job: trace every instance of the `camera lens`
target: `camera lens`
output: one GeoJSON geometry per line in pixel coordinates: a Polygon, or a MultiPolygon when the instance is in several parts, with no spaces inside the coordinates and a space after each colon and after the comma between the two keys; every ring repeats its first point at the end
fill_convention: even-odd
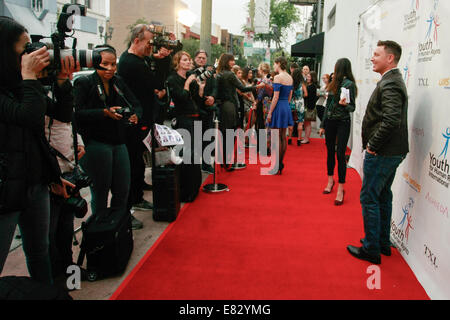
{"type": "MultiPolygon", "coordinates": [[[[101,62],[102,59],[100,53],[96,51],[88,50],[83,50],[63,49],[65,50],[61,50],[61,59],[63,59],[68,56],[73,56],[74,60],[80,62],[80,67],[83,68],[94,68],[99,66],[101,62]]],[[[51,53],[52,59],[53,61],[53,53],[51,53]]]]}

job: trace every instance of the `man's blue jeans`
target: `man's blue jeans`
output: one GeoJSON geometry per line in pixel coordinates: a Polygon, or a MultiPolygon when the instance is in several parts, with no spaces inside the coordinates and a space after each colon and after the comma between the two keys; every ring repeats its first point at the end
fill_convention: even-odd
{"type": "Polygon", "coordinates": [[[364,250],[371,255],[380,255],[381,247],[390,247],[390,228],[392,212],[392,204],[393,196],[391,188],[398,167],[406,156],[375,156],[366,152],[364,162],[364,175],[360,199],[364,223],[365,237],[363,244],[364,250]]]}

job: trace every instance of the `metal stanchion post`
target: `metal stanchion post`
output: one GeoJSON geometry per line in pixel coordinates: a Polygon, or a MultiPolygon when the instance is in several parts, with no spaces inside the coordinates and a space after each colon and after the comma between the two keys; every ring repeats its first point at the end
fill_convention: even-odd
{"type": "Polygon", "coordinates": [[[218,143],[219,121],[216,116],[216,114],[214,111],[213,116],[213,117],[215,125],[215,149],[214,162],[214,166],[213,183],[211,184],[206,185],[203,187],[203,191],[207,193],[217,193],[226,191],[230,191],[227,185],[223,184],[217,184],[216,181],[216,172],[217,164],[216,160],[218,155],[218,149],[219,145],[218,143]]]}

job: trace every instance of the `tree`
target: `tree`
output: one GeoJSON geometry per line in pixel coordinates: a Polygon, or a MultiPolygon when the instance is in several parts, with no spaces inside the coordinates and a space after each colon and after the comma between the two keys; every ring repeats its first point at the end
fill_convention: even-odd
{"type": "MultiPolygon", "coordinates": [[[[193,59],[196,52],[199,50],[200,46],[200,40],[196,39],[183,39],[182,42],[183,46],[183,50],[189,53],[193,59]]],[[[219,59],[222,54],[226,52],[225,48],[224,48],[219,44],[212,44],[211,49],[211,63],[214,64],[216,59],[219,59]]]]}
{"type": "MultiPolygon", "coordinates": [[[[149,25],[150,23],[144,18],[138,18],[133,24],[129,25],[126,27],[129,32],[128,34],[131,34],[131,32],[137,25],[142,24],[149,25]]],[[[128,45],[130,42],[130,36],[127,36],[125,43],[128,45]]]]}
{"type": "Polygon", "coordinates": [[[226,49],[219,44],[213,44],[211,47],[211,60],[210,60],[212,64],[214,64],[216,59],[218,60],[223,53],[226,53],[226,49]]]}
{"type": "Polygon", "coordinates": [[[196,39],[184,39],[181,41],[183,45],[183,50],[187,52],[191,55],[192,58],[194,58],[195,53],[199,50],[200,46],[200,40],[196,39]]]}
{"type": "MultiPolygon", "coordinates": [[[[300,16],[295,5],[285,0],[271,0],[270,5],[270,14],[269,19],[270,29],[268,33],[259,33],[255,34],[255,40],[267,43],[269,47],[272,42],[275,42],[277,50],[280,50],[285,39],[287,32],[292,26],[295,23],[300,21],[300,16]]],[[[254,8],[251,0],[248,7],[249,17],[254,16],[254,8]]],[[[245,25],[242,31],[247,31],[249,30],[245,25]]]]}

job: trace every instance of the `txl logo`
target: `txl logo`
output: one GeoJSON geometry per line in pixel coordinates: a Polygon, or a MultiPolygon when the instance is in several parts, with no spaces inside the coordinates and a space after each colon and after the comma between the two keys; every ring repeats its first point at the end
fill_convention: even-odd
{"type": "Polygon", "coordinates": [[[424,247],[425,247],[425,251],[424,253],[426,257],[427,257],[429,261],[436,270],[438,267],[437,262],[437,258],[432,252],[429,247],[425,244],[424,247]]]}
{"type": "Polygon", "coordinates": [[[417,79],[419,80],[419,87],[429,87],[429,79],[427,78],[421,78],[417,79]]]}

